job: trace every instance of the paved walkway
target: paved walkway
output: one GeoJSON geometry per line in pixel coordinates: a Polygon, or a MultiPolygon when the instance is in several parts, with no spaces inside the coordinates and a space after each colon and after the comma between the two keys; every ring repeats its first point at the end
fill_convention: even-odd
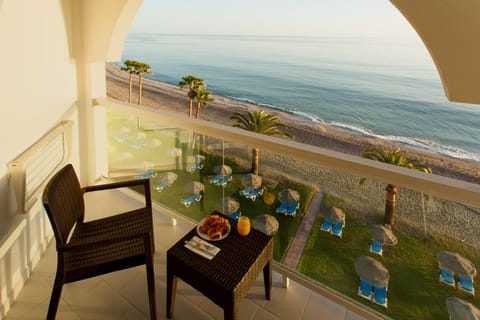
{"type": "Polygon", "coordinates": [[[319,192],[313,196],[311,201],[305,213],[301,223],[283,261],[284,265],[295,270],[302,254],[304,248],[317,214],[320,207],[321,202],[323,198],[323,193],[319,192]]]}

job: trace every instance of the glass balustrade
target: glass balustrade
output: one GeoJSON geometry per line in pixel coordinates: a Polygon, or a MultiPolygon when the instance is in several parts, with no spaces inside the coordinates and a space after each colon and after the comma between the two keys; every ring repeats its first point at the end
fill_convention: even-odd
{"type": "MultiPolygon", "coordinates": [[[[107,114],[109,176],[113,179],[151,178],[153,200],[173,213],[197,222],[213,211],[220,211],[235,218],[241,215],[249,217],[254,228],[257,216],[267,215],[271,221],[263,222],[274,236],[275,246],[274,258],[280,269],[292,272],[308,282],[331,291],[348,302],[396,319],[448,319],[445,301],[448,296],[459,296],[479,306],[479,302],[467,291],[443,284],[439,279],[441,263],[437,255],[443,251],[456,252],[480,267],[480,259],[476,253],[479,241],[480,211],[473,200],[465,204],[451,199],[468,199],[472,195],[480,193],[477,185],[398,170],[381,165],[363,168],[365,159],[346,162],[351,156],[334,153],[325,156],[308,146],[289,145],[289,141],[262,137],[258,138],[246,132],[243,137],[219,126],[200,122],[185,126],[154,116],[126,108],[120,111],[109,107],[107,114]],[[382,271],[364,271],[360,266],[360,256],[369,257],[384,267],[389,273],[377,276],[368,274],[382,271]],[[394,205],[394,228],[383,227],[387,202],[389,210],[394,205]],[[371,278],[371,288],[376,285],[376,292],[362,293],[359,278],[371,278]],[[387,284],[386,299],[379,297],[382,283],[387,284]],[[395,199],[386,189],[389,184],[395,187],[395,199]],[[258,165],[258,175],[252,175],[252,167],[258,165]],[[258,164],[254,155],[258,147],[258,164]]],[[[478,286],[474,277],[474,288],[478,286]]]]}

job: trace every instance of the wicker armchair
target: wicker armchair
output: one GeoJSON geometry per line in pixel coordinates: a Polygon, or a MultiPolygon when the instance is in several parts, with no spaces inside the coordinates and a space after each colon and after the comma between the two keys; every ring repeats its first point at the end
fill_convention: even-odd
{"type": "Polygon", "coordinates": [[[156,313],[153,255],[154,251],[152,211],[149,179],[145,179],[92,186],[81,188],[72,164],[68,164],[52,177],[45,189],[43,196],[43,203],[52,226],[56,241],[57,257],[57,270],[48,311],[47,319],[55,319],[63,284],[87,278],[144,264],[146,265],[151,320],[156,319],[156,313]],[[145,207],[105,218],[92,221],[84,222],[84,193],[101,190],[132,186],[143,185],[145,193],[145,207]]]}

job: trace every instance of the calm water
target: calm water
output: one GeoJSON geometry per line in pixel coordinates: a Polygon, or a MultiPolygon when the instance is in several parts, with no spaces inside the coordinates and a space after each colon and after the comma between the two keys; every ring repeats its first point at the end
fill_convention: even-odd
{"type": "Polygon", "coordinates": [[[122,60],[129,59],[141,60],[151,65],[154,73],[149,78],[176,85],[184,74],[194,74],[204,79],[213,93],[291,112],[314,121],[323,121],[336,126],[452,156],[480,161],[480,106],[447,102],[439,76],[429,55],[419,40],[400,40],[293,37],[203,36],[130,34],[126,42],[122,60]]]}

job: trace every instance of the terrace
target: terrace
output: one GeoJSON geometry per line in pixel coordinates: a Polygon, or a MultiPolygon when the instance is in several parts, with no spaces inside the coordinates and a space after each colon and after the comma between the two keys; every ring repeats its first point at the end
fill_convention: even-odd
{"type": "MultiPolygon", "coordinates": [[[[142,319],[149,318],[149,313],[145,273],[143,267],[138,267],[86,280],[64,286],[57,319],[142,319]]],[[[264,298],[263,280],[262,276],[255,282],[246,298],[241,302],[239,319],[318,319],[319,313],[326,319],[359,320],[364,318],[355,312],[334,302],[299,282],[291,281],[288,288],[284,288],[282,275],[274,271],[272,299],[268,302],[264,298]]],[[[54,242],[52,242],[18,297],[13,307],[7,315],[6,319],[45,319],[56,268],[56,255],[54,242]]],[[[166,276],[165,251],[194,226],[193,222],[180,218],[175,226],[170,225],[170,215],[157,206],[154,212],[154,226],[156,253],[154,258],[157,296],[157,311],[160,319],[165,319],[166,287],[165,280],[166,276]]],[[[219,319],[223,317],[223,310],[191,287],[179,281],[174,319],[219,319]]],[[[95,204],[95,212],[107,213],[115,211],[115,204],[124,209],[135,205],[135,195],[130,192],[106,192],[86,200],[95,204]]]]}

